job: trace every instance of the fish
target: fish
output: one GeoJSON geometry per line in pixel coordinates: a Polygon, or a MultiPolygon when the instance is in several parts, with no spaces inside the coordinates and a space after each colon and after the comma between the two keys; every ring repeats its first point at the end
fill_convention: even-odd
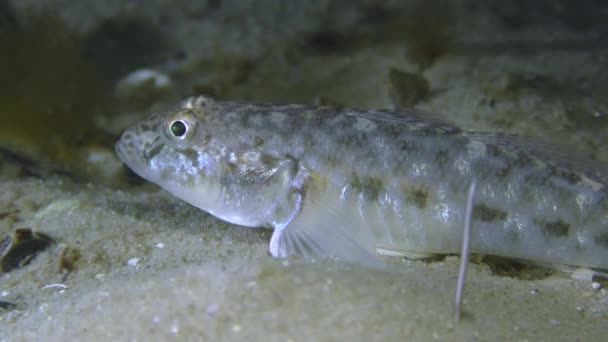
{"type": "Polygon", "coordinates": [[[224,221],[247,227],[264,227],[274,229],[269,244],[270,255],[279,258],[295,255],[312,258],[332,258],[363,264],[374,264],[385,256],[424,257],[459,253],[463,238],[463,223],[467,217],[467,194],[471,184],[476,183],[476,191],[470,214],[470,253],[503,257],[540,265],[578,267],[608,271],[608,181],[602,165],[584,161],[543,142],[512,135],[467,131],[434,114],[408,109],[364,110],[295,104],[279,104],[215,100],[207,95],[185,99],[175,110],[153,116],[125,130],[115,147],[119,159],[141,177],[160,186],[179,198],[224,221]]]}

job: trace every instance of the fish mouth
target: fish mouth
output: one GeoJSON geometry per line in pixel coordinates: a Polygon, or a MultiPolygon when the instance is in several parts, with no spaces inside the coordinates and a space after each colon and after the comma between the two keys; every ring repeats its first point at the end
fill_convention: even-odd
{"type": "Polygon", "coordinates": [[[143,166],[144,164],[143,156],[140,155],[137,151],[132,148],[129,148],[123,139],[121,139],[116,142],[115,147],[115,151],[119,159],[128,167],[134,172],[141,177],[147,180],[152,181],[148,173],[143,166]]]}
{"type": "Polygon", "coordinates": [[[128,165],[129,163],[130,157],[129,159],[128,154],[126,151],[124,142],[122,140],[118,140],[115,145],[114,148],[116,153],[118,157],[123,163],[128,165]]]}

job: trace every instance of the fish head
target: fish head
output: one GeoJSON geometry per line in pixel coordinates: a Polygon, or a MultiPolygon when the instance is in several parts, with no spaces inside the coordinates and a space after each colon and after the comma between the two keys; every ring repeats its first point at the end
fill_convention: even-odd
{"type": "Polygon", "coordinates": [[[273,226],[277,215],[281,217],[291,215],[284,207],[294,202],[287,199],[292,192],[298,171],[295,161],[289,158],[279,158],[267,155],[248,146],[236,144],[238,136],[227,136],[218,117],[222,115],[221,108],[214,105],[211,99],[199,97],[184,101],[181,107],[167,114],[153,116],[125,130],[115,147],[116,152],[121,160],[136,173],[147,180],[159,185],[178,197],[193,205],[229,222],[246,226],[273,226]]]}

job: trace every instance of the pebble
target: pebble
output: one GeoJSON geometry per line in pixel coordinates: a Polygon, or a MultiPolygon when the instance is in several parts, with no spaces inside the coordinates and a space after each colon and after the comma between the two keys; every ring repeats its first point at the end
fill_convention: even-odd
{"type": "Polygon", "coordinates": [[[127,263],[130,266],[135,266],[139,263],[140,259],[141,258],[132,258],[128,260],[127,263]]]}
{"type": "Polygon", "coordinates": [[[124,77],[116,84],[114,92],[117,98],[128,101],[129,103],[134,104],[153,102],[154,99],[169,92],[173,85],[170,77],[156,70],[143,68],[131,72],[124,77]]]}

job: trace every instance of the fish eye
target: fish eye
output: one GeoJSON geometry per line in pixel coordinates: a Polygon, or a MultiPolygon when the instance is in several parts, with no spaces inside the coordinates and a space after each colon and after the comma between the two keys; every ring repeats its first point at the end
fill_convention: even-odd
{"type": "Polygon", "coordinates": [[[187,127],[185,123],[182,121],[178,120],[173,122],[170,127],[170,130],[173,135],[177,137],[181,137],[185,135],[187,131],[187,127]]]}

